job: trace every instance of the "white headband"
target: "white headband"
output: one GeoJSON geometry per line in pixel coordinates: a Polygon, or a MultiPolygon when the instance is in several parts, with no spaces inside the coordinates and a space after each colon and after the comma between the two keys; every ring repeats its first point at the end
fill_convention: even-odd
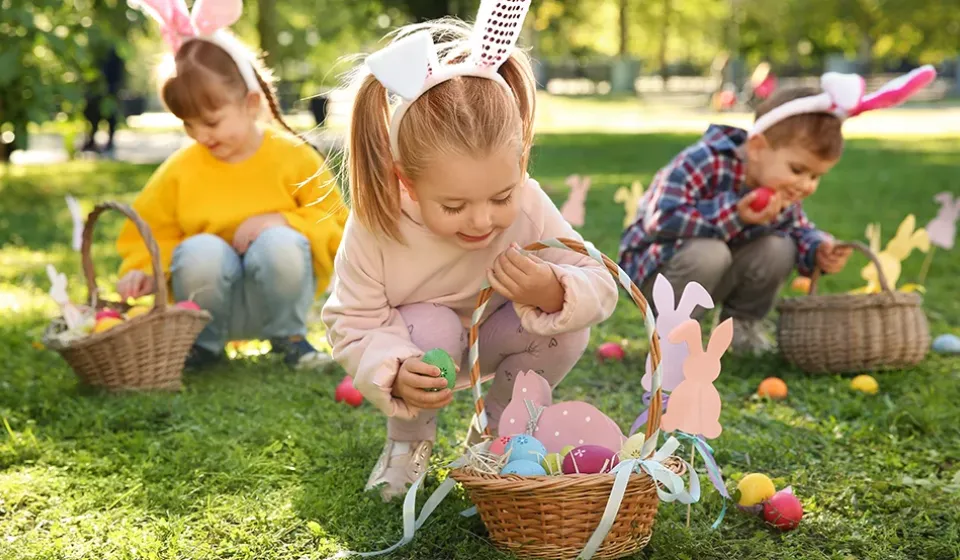
{"type": "Polygon", "coordinates": [[[161,33],[173,53],[177,52],[183,44],[184,39],[198,39],[205,40],[222,48],[234,61],[249,91],[260,91],[261,87],[257,79],[252,60],[243,45],[225,29],[237,21],[242,13],[242,0],[195,0],[192,12],[188,11],[185,0],[133,0],[132,3],[153,17],[160,25],[161,33]]]}
{"type": "Polygon", "coordinates": [[[510,87],[498,72],[499,68],[510,56],[514,49],[530,4],[530,0],[482,0],[470,41],[470,54],[465,61],[455,64],[441,64],[430,31],[422,31],[403,38],[367,57],[366,64],[370,71],[387,90],[403,99],[392,115],[389,126],[391,148],[394,158],[399,158],[398,138],[400,121],[411,105],[427,91],[439,84],[459,76],[467,76],[491,79],[502,86],[512,95],[510,87]]]}
{"type": "Polygon", "coordinates": [[[757,119],[749,133],[750,137],[760,134],[775,124],[795,115],[811,113],[829,113],[842,120],[859,115],[863,112],[896,106],[902,103],[935,79],[937,73],[932,66],[927,65],[916,69],[887,83],[876,92],[865,95],[865,81],[860,75],[829,72],[821,76],[821,86],[824,92],[817,95],[793,100],[775,108],[757,119]]]}

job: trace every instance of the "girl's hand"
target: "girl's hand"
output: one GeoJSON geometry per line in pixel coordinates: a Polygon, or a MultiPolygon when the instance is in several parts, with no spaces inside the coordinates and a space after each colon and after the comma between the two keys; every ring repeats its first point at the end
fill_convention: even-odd
{"type": "Polygon", "coordinates": [[[441,409],[450,403],[453,397],[453,392],[447,388],[447,380],[441,376],[441,371],[435,366],[426,364],[418,358],[408,358],[402,363],[392,389],[392,396],[403,400],[409,405],[423,409],[441,409]],[[430,389],[440,389],[437,391],[430,391],[430,389]]]}
{"type": "Polygon", "coordinates": [[[234,234],[232,244],[235,250],[241,255],[245,253],[251,245],[263,231],[271,227],[282,226],[288,225],[287,221],[282,214],[276,213],[271,213],[251,217],[246,220],[239,226],[234,234]]]}
{"type": "Polygon", "coordinates": [[[497,258],[492,268],[487,271],[488,282],[495,291],[514,302],[537,307],[546,313],[556,313],[562,309],[564,298],[564,288],[550,266],[534,255],[524,255],[519,250],[519,246],[514,244],[497,258]]]}
{"type": "Polygon", "coordinates": [[[124,275],[117,283],[117,291],[124,300],[128,298],[137,298],[152,293],[155,289],[153,276],[138,270],[133,270],[124,275]]]}

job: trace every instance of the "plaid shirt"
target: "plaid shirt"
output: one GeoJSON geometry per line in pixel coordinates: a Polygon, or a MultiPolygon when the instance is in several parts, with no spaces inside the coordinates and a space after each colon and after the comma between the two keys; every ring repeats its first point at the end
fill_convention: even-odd
{"type": "Polygon", "coordinates": [[[740,219],[735,205],[748,191],[745,185],[745,162],[737,149],[747,141],[747,131],[723,125],[711,125],[700,140],[683,151],[655,175],[650,186],[639,202],[636,221],[623,232],[619,249],[619,264],[639,286],[679,251],[685,238],[707,238],[720,239],[734,246],[771,234],[789,236],[798,248],[797,267],[802,275],[809,276],[815,264],[815,252],[820,243],[832,238],[808,220],[799,202],[787,207],[772,223],[765,225],[746,225],[740,219]]]}

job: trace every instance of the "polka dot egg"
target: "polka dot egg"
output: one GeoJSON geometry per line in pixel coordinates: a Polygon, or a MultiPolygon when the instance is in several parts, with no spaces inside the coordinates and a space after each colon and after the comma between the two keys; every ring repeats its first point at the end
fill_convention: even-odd
{"type": "Polygon", "coordinates": [[[547,454],[545,446],[538,440],[532,436],[524,435],[516,435],[511,437],[505,448],[505,452],[509,453],[509,457],[508,462],[513,462],[519,460],[527,460],[539,464],[547,454]]]}

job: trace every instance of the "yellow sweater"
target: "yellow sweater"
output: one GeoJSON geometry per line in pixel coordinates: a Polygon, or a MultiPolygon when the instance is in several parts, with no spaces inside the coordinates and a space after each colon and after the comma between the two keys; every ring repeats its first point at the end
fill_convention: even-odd
{"type": "MultiPolygon", "coordinates": [[[[173,253],[176,246],[189,237],[203,233],[215,234],[231,244],[236,229],[249,217],[269,213],[281,213],[291,227],[306,237],[311,245],[318,294],[322,294],[328,286],[333,270],[333,260],[340,243],[348,211],[343,202],[333,176],[324,166],[324,160],[313,148],[287,133],[267,128],[261,146],[255,154],[245,161],[233,164],[219,161],[198,143],[179,149],[159,167],[131,206],[150,227],[159,247],[163,271],[168,278],[173,253]]],[[[133,269],[153,274],[146,246],[132,222],[127,219],[117,242],[117,248],[123,260],[119,272],[121,276],[133,269]]]]}

